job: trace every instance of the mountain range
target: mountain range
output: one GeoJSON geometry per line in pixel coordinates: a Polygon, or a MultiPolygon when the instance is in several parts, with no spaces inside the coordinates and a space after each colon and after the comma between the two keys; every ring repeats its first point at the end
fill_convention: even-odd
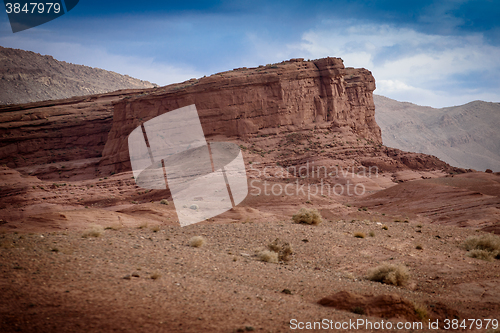
{"type": "Polygon", "coordinates": [[[374,95],[374,100],[376,107],[375,120],[381,128],[384,145],[408,151],[431,154],[456,167],[484,171],[488,169],[500,172],[500,103],[473,101],[464,105],[441,108],[435,108],[397,101],[380,95],[374,95]]]}

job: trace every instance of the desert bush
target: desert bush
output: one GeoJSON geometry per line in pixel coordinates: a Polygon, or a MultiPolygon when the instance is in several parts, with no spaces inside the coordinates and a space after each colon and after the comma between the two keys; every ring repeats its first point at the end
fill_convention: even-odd
{"type": "Polygon", "coordinates": [[[151,230],[156,233],[157,232],[160,230],[160,226],[158,225],[153,225],[155,226],[151,227],[151,230]]]}
{"type": "Polygon", "coordinates": [[[491,252],[485,250],[475,249],[470,251],[466,254],[468,257],[475,258],[487,261],[493,261],[493,257],[491,253],[491,252]]]}
{"type": "Polygon", "coordinates": [[[150,278],[154,280],[156,280],[160,278],[161,276],[161,274],[157,272],[153,272],[155,273],[151,274],[150,278]]]}
{"type": "Polygon", "coordinates": [[[364,238],[367,236],[362,232],[355,232],[354,235],[354,237],[359,238],[364,238]]]}
{"type": "Polygon", "coordinates": [[[287,242],[280,241],[278,237],[275,240],[268,245],[269,250],[270,250],[278,254],[278,258],[280,261],[284,261],[286,262],[290,260],[290,255],[294,254],[293,253],[293,250],[290,244],[287,242]]]}
{"type": "Polygon", "coordinates": [[[170,205],[169,204],[168,200],[164,199],[163,198],[160,202],[160,204],[166,205],[170,205]]]}
{"type": "Polygon", "coordinates": [[[83,238],[94,237],[99,237],[103,234],[104,230],[104,229],[102,226],[98,225],[91,225],[87,230],[86,229],[82,235],[83,238]]]}
{"type": "Polygon", "coordinates": [[[388,230],[388,226],[387,225],[383,225],[382,228],[384,230],[388,230]]]}
{"type": "Polygon", "coordinates": [[[322,222],[322,218],[320,214],[316,209],[312,208],[301,208],[298,213],[292,216],[292,220],[296,223],[303,223],[311,225],[317,225],[321,223],[322,222]]]}
{"type": "Polygon", "coordinates": [[[500,259],[500,237],[493,234],[486,233],[480,236],[471,236],[466,239],[462,246],[468,251],[467,256],[484,260],[491,261],[495,258],[496,259],[500,259]]]}
{"type": "Polygon", "coordinates": [[[423,249],[422,245],[418,244],[416,246],[417,251],[418,250],[422,250],[423,249]]]}
{"type": "Polygon", "coordinates": [[[419,320],[423,321],[427,319],[428,317],[428,312],[427,307],[423,304],[418,303],[414,303],[414,310],[419,320]]]}
{"type": "Polygon", "coordinates": [[[258,256],[261,261],[273,263],[278,263],[279,258],[277,253],[273,251],[268,250],[264,250],[260,252],[259,252],[258,256]]]}
{"type": "Polygon", "coordinates": [[[204,237],[200,236],[195,236],[190,239],[189,243],[191,247],[200,247],[204,245],[206,241],[204,237]]]}
{"type": "Polygon", "coordinates": [[[370,231],[369,234],[370,237],[375,237],[375,232],[374,231],[370,231]]]}
{"type": "Polygon", "coordinates": [[[367,277],[369,280],[397,286],[403,286],[409,281],[410,275],[408,269],[403,265],[396,265],[385,263],[369,271],[367,277]]]}

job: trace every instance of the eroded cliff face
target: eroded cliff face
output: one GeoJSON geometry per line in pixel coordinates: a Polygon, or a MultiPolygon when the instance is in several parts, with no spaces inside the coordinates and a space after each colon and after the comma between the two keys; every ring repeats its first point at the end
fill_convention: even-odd
{"type": "Polygon", "coordinates": [[[310,127],[338,129],[340,131],[351,131],[360,137],[381,144],[381,131],[375,120],[375,110],[372,93],[375,88],[375,81],[370,71],[363,69],[345,68],[341,58],[325,58],[312,61],[294,59],[277,64],[248,69],[241,68],[199,79],[148,91],[141,95],[121,100],[114,104],[114,119],[103,153],[100,167],[109,168],[116,172],[130,169],[127,139],[130,132],[145,121],[172,110],[192,104],[196,104],[206,138],[217,136],[248,138],[256,135],[275,134],[310,127]]]}

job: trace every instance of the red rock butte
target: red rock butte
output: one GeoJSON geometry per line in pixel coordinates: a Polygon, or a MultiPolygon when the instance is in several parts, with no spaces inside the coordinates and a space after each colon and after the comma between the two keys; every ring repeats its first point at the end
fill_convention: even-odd
{"type": "Polygon", "coordinates": [[[358,136],[377,143],[382,143],[380,127],[375,123],[375,108],[372,95],[375,88],[375,80],[370,71],[365,69],[345,68],[342,59],[329,57],[316,60],[293,59],[279,63],[255,68],[240,68],[199,79],[193,79],[182,83],[148,91],[141,95],[125,98],[115,103],[113,121],[100,163],[101,167],[111,167],[116,172],[130,170],[127,138],[131,131],[144,122],[157,116],[184,106],[195,104],[197,108],[205,135],[209,138],[219,135],[244,138],[258,134],[273,134],[292,131],[310,126],[318,128],[336,128],[351,131],[358,136]]]}

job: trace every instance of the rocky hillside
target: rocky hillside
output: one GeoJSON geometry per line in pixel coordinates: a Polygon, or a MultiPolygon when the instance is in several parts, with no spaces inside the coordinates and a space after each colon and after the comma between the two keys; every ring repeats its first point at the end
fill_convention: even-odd
{"type": "Polygon", "coordinates": [[[17,104],[48,100],[51,100],[109,92],[121,89],[138,89],[155,87],[152,83],[116,73],[96,68],[68,63],[63,61],[59,61],[50,56],[42,55],[32,52],[15,49],[0,47],[0,104],[17,104]]]}
{"type": "Polygon", "coordinates": [[[456,167],[469,168],[483,171],[489,169],[496,171],[500,171],[500,114],[500,103],[494,103],[479,101],[474,101],[463,105],[438,109],[416,105],[411,103],[399,102],[382,96],[374,95],[374,100],[376,107],[376,120],[382,130],[382,137],[384,145],[404,150],[435,155],[442,160],[456,167]]]}

